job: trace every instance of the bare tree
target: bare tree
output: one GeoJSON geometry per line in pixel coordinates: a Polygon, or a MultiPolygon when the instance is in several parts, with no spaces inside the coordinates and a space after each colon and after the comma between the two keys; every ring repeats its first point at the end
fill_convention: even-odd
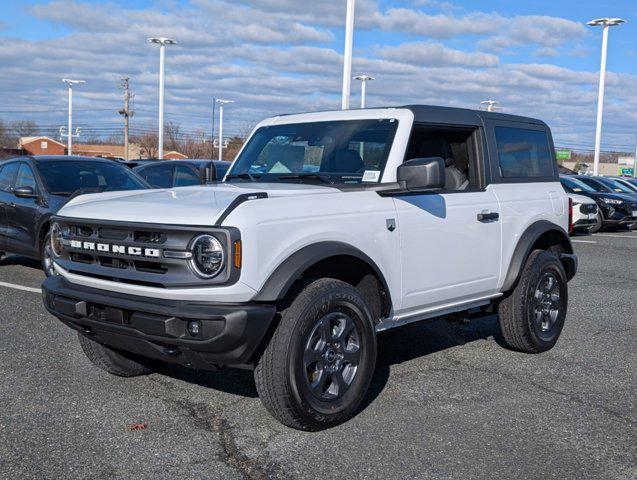
{"type": "Polygon", "coordinates": [[[143,134],[135,136],[131,138],[131,142],[136,144],[140,146],[140,154],[147,158],[157,158],[158,152],[158,135],[155,133],[143,133],[143,134]]]}
{"type": "Polygon", "coordinates": [[[9,130],[14,137],[18,139],[21,137],[32,136],[36,135],[38,131],[38,128],[35,122],[28,120],[19,120],[11,122],[9,130]]]}
{"type": "Polygon", "coordinates": [[[179,124],[169,121],[164,128],[164,134],[169,151],[170,150],[175,151],[179,151],[180,141],[181,134],[180,133],[181,128],[179,124]]]}
{"type": "Polygon", "coordinates": [[[8,130],[7,127],[2,119],[0,119],[0,146],[3,147],[9,147],[11,142],[10,135],[8,130]]]}

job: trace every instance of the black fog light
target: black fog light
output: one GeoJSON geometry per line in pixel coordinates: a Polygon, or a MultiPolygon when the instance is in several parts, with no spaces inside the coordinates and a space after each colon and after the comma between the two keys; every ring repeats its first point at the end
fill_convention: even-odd
{"type": "Polygon", "coordinates": [[[197,321],[189,321],[187,325],[187,330],[190,335],[194,337],[198,336],[201,332],[201,322],[197,321]]]}

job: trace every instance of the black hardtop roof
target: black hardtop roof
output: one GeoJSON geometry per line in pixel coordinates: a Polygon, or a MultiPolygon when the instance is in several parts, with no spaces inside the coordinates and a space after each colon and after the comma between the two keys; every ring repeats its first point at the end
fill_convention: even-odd
{"type": "MultiPolygon", "coordinates": [[[[477,110],[465,108],[428,105],[405,105],[401,106],[394,106],[376,107],[365,109],[369,110],[404,109],[411,110],[414,114],[416,123],[435,123],[455,125],[480,126],[484,119],[499,121],[504,121],[533,124],[548,128],[545,122],[534,118],[515,115],[498,112],[490,112],[482,110],[477,110]]],[[[334,110],[327,110],[322,112],[302,112],[291,114],[284,114],[278,116],[282,117],[306,113],[326,113],[334,110]]]]}
{"type": "Polygon", "coordinates": [[[534,118],[508,114],[499,112],[490,112],[482,110],[476,110],[463,108],[425,105],[408,105],[401,107],[397,107],[411,110],[414,114],[416,123],[433,123],[458,124],[479,126],[484,119],[498,121],[505,121],[535,124],[536,125],[547,126],[544,122],[534,118]]]}

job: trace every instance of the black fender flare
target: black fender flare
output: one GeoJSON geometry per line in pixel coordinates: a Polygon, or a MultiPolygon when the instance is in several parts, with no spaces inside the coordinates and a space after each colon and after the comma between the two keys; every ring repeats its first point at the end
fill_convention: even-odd
{"type": "Polygon", "coordinates": [[[577,259],[573,253],[573,248],[569,236],[565,230],[559,226],[546,220],[540,220],[530,225],[521,236],[515,248],[502,289],[505,293],[515,287],[521,274],[524,265],[528,257],[531,253],[533,246],[540,237],[545,234],[551,232],[556,236],[561,246],[565,247],[560,259],[566,271],[569,282],[575,275],[577,267],[577,259]]]}
{"type": "Polygon", "coordinates": [[[348,244],[334,241],[324,241],[305,246],[291,255],[276,268],[253,299],[253,301],[264,302],[271,302],[283,299],[287,294],[294,283],[305,270],[322,260],[337,256],[349,256],[357,258],[368,264],[376,274],[390,302],[391,302],[390,292],[385,278],[380,269],[370,257],[360,250],[348,244]]]}

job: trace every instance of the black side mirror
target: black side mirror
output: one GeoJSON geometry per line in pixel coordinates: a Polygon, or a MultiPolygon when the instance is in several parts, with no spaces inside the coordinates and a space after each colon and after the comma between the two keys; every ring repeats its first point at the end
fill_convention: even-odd
{"type": "Polygon", "coordinates": [[[22,186],[24,187],[20,187],[13,189],[13,191],[14,195],[19,198],[37,198],[38,196],[35,192],[33,188],[30,186],[22,186]]]}
{"type": "Polygon", "coordinates": [[[410,191],[433,190],[444,188],[445,182],[445,162],[443,158],[439,157],[432,157],[428,158],[419,158],[408,160],[398,167],[397,172],[397,179],[401,189],[410,191]]]}

